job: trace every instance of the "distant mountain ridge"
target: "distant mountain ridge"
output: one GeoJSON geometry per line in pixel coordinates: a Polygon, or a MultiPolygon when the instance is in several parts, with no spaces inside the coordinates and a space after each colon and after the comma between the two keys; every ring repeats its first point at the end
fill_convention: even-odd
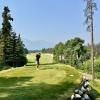
{"type": "Polygon", "coordinates": [[[26,39],[22,39],[24,44],[25,44],[25,47],[29,50],[41,50],[43,48],[50,48],[54,47],[54,44],[46,41],[44,40],[38,40],[34,41],[26,39]]]}

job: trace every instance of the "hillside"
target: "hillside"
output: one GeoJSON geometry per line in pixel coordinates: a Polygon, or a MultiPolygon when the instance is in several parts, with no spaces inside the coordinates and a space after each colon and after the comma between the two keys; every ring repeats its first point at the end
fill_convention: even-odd
{"type": "MultiPolygon", "coordinates": [[[[36,69],[35,62],[35,54],[30,54],[28,55],[27,56],[28,60],[28,64],[26,66],[19,68],[14,68],[7,70],[1,71],[0,74],[0,100],[67,100],[65,99],[69,100],[71,99],[68,99],[71,95],[72,94],[74,89],[78,86],[81,80],[82,74],[74,68],[70,66],[62,64],[53,64],[52,59],[53,56],[50,54],[42,54],[41,60],[41,64],[39,70],[36,69]]],[[[100,87],[99,83],[95,83],[95,84],[93,87],[92,92],[99,98],[100,91],[100,87]]]]}

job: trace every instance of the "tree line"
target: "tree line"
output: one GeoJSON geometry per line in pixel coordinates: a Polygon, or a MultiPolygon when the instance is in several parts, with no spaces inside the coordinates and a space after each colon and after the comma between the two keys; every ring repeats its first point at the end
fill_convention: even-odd
{"type": "Polygon", "coordinates": [[[71,39],[69,40],[64,43],[60,42],[61,43],[56,44],[56,46],[55,46],[53,51],[54,59],[55,62],[59,62],[68,64],[72,66],[77,66],[78,67],[82,65],[84,61],[87,61],[85,60],[90,59],[90,52],[88,48],[84,45],[84,40],[81,39],[81,38],[75,37],[77,38],[71,39]]]}
{"type": "Polygon", "coordinates": [[[27,61],[26,57],[25,52],[27,52],[27,50],[24,45],[21,39],[20,33],[17,37],[16,32],[14,32],[11,24],[11,21],[13,21],[13,17],[12,19],[9,8],[6,6],[5,6],[3,10],[2,17],[3,18],[2,27],[0,31],[0,63],[2,63],[2,64],[14,67],[19,67],[24,65],[28,62],[27,61]]]}
{"type": "MultiPolygon", "coordinates": [[[[58,44],[57,43],[53,49],[54,61],[54,62],[59,63],[59,62],[62,63],[68,64],[72,66],[76,66],[79,67],[83,65],[84,61],[89,60],[91,57],[91,45],[87,44],[89,45],[85,45],[84,42],[86,42],[82,39],[78,37],[76,37],[74,38],[69,40],[64,43],[60,42],[58,44]]],[[[96,58],[100,57],[100,43],[96,44],[95,43],[94,50],[94,54],[95,58],[96,58]]]]}

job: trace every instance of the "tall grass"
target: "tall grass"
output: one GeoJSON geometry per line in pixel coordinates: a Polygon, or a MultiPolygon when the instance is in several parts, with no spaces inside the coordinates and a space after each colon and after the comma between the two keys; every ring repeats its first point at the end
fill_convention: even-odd
{"type": "MultiPolygon", "coordinates": [[[[96,75],[96,77],[100,79],[100,57],[96,59],[95,59],[94,63],[94,67],[96,75]]],[[[89,60],[85,62],[84,63],[82,67],[83,71],[89,73],[90,75],[92,71],[90,70],[92,69],[91,65],[91,61],[89,60]]]]}

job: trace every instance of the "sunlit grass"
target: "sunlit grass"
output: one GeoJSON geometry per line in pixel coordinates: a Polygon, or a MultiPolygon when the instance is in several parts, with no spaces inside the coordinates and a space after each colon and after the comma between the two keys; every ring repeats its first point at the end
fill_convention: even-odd
{"type": "MultiPolygon", "coordinates": [[[[53,63],[53,55],[51,54],[45,54],[41,53],[40,63],[43,64],[49,63],[53,63]]],[[[35,63],[35,61],[36,57],[35,59],[36,53],[32,53],[27,55],[28,61],[30,63],[35,63]]]]}

